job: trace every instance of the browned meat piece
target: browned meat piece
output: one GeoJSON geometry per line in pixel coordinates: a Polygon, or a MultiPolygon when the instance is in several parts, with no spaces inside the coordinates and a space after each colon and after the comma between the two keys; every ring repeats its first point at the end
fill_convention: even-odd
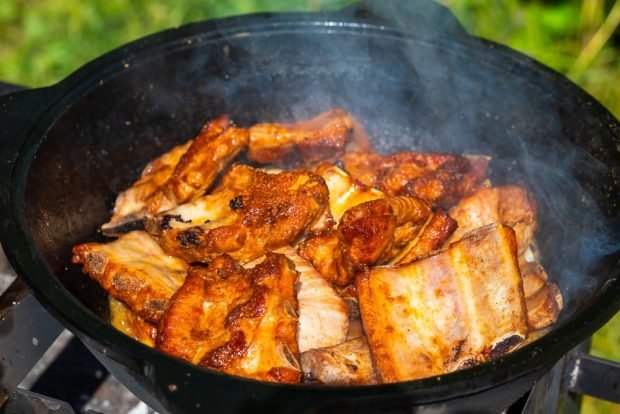
{"type": "Polygon", "coordinates": [[[360,266],[386,262],[389,258],[384,255],[390,251],[394,244],[404,245],[411,240],[399,239],[395,236],[406,234],[408,238],[413,236],[408,232],[399,234],[398,229],[411,223],[421,228],[431,214],[429,206],[420,199],[413,197],[389,197],[360,204],[346,211],[341,220],[338,230],[339,239],[345,247],[344,255],[356,270],[360,270],[360,266]]]}
{"type": "Polygon", "coordinates": [[[227,116],[222,115],[206,123],[202,130],[187,151],[181,158],[171,178],[167,184],[166,193],[173,196],[176,204],[181,204],[192,200],[203,195],[206,190],[211,186],[217,176],[236,156],[243,148],[247,147],[249,140],[249,135],[246,129],[236,127],[227,116]]]}
{"type": "Polygon", "coordinates": [[[342,157],[346,170],[355,179],[368,186],[374,187],[391,196],[397,195],[416,196],[426,201],[434,207],[446,208],[456,203],[462,197],[472,192],[485,178],[489,158],[481,156],[464,156],[448,154],[404,152],[384,156],[371,152],[349,152],[342,157]]]}
{"type": "Polygon", "coordinates": [[[203,195],[215,180],[217,176],[236,156],[244,148],[248,145],[248,131],[233,125],[227,116],[223,115],[207,122],[196,138],[182,146],[177,147],[148,165],[139,180],[117,198],[114,214],[110,222],[102,226],[103,234],[114,235],[119,234],[127,222],[139,219],[148,214],[155,214],[193,200],[203,195]]]}
{"type": "Polygon", "coordinates": [[[535,293],[546,285],[548,280],[548,276],[545,270],[539,263],[526,261],[523,256],[519,256],[519,265],[523,283],[524,293],[526,298],[535,293]]]}
{"type": "Polygon", "coordinates": [[[160,324],[156,345],[159,349],[172,355],[206,367],[232,374],[265,381],[291,383],[300,382],[299,354],[296,338],[297,322],[296,318],[297,304],[294,285],[298,275],[291,262],[283,255],[268,253],[263,261],[251,269],[244,269],[226,255],[220,256],[211,262],[208,267],[191,267],[186,282],[173,298],[160,324]]]}
{"type": "Polygon", "coordinates": [[[116,223],[125,218],[141,211],[151,209],[155,212],[161,209],[166,209],[175,206],[164,197],[161,197],[156,200],[153,195],[160,190],[170,178],[181,158],[190,146],[193,141],[190,141],[184,144],[174,147],[173,149],[152,161],[146,166],[142,172],[141,177],[129,188],[118,195],[115,204],[114,213],[110,220],[110,223],[116,223]],[[147,200],[151,204],[147,207],[147,200]]]}
{"type": "Polygon", "coordinates": [[[563,307],[563,302],[560,290],[555,283],[548,283],[540,289],[526,298],[526,302],[528,321],[528,327],[532,330],[538,330],[549,326],[556,322],[559,314],[563,307]]]}
{"type": "Polygon", "coordinates": [[[559,289],[557,285],[548,281],[548,277],[543,267],[539,264],[535,262],[528,262],[520,258],[519,263],[522,276],[528,316],[528,325],[531,330],[538,330],[549,326],[556,322],[560,312],[563,307],[563,300],[559,289]]]}
{"type": "Polygon", "coordinates": [[[520,185],[507,185],[498,187],[499,197],[499,216],[502,222],[512,227],[516,235],[519,252],[521,252],[531,244],[534,239],[535,233],[537,226],[537,205],[534,197],[530,191],[525,187],[520,185]]]}
{"type": "Polygon", "coordinates": [[[426,203],[416,197],[388,197],[359,204],[345,212],[336,231],[308,239],[300,245],[300,253],[311,262],[324,277],[331,282],[340,286],[345,286],[351,283],[356,273],[371,265],[384,263],[392,259],[398,248],[402,248],[418,233],[410,229],[420,230],[432,212],[426,203]],[[398,231],[404,228],[407,232],[398,231]]]}
{"type": "Polygon", "coordinates": [[[146,321],[132,312],[126,305],[110,296],[109,299],[110,323],[117,329],[127,335],[150,347],[154,347],[154,344],[157,333],[157,326],[146,321]]]}
{"type": "Polygon", "coordinates": [[[324,278],[332,283],[343,286],[347,284],[348,278],[346,274],[341,278],[339,278],[337,265],[339,257],[340,241],[336,231],[331,231],[318,235],[309,237],[299,245],[299,252],[301,256],[310,261],[313,266],[324,278]]]}
{"type": "Polygon", "coordinates": [[[160,247],[146,232],[135,231],[126,234],[114,241],[106,244],[94,243],[86,243],[74,247],[72,261],[83,265],[83,271],[96,281],[112,296],[125,304],[137,315],[150,322],[157,323],[165,310],[169,300],[172,296],[182,285],[186,276],[187,264],[178,258],[167,255],[160,247]]]}
{"type": "Polygon", "coordinates": [[[516,253],[516,243],[513,230],[500,224],[483,228],[468,235],[444,251],[407,265],[392,267],[380,267],[369,270],[356,278],[361,314],[376,369],[382,382],[392,382],[421,378],[444,373],[501,356],[522,342],[527,336],[527,313],[516,253]]]}
{"type": "Polygon", "coordinates": [[[439,210],[431,217],[420,233],[419,237],[414,240],[403,250],[402,254],[395,258],[393,262],[397,264],[404,264],[412,262],[419,259],[428,254],[442,247],[459,225],[445,212],[439,210]]]}
{"type": "Polygon", "coordinates": [[[312,227],[320,219],[328,205],[328,190],[322,178],[309,172],[298,171],[271,173],[245,166],[236,166],[224,178],[224,184],[234,182],[230,187],[220,189],[205,199],[221,198],[218,194],[228,191],[231,197],[224,209],[213,208],[210,202],[204,204],[204,208],[214,212],[213,220],[200,212],[199,199],[184,210],[189,213],[184,217],[181,207],[146,220],[146,229],[156,237],[162,247],[171,254],[185,259],[190,262],[208,262],[218,255],[224,253],[230,254],[234,259],[246,262],[258,257],[267,251],[291,244],[307,229],[312,227]],[[207,222],[199,222],[193,217],[207,217],[207,222]],[[228,175],[232,175],[243,179],[229,179],[228,175]],[[243,183],[243,189],[237,187],[243,183]]]}
{"type": "Polygon", "coordinates": [[[332,347],[312,350],[301,354],[301,362],[304,375],[304,380],[308,382],[318,382],[331,385],[351,385],[376,384],[376,375],[372,365],[372,361],[366,338],[360,337],[332,347]]]}
{"type": "Polygon", "coordinates": [[[462,200],[448,212],[458,223],[458,228],[451,237],[451,241],[459,240],[464,234],[480,227],[499,222],[506,224],[512,227],[516,233],[518,249],[520,254],[530,245],[533,239],[537,224],[536,218],[537,210],[534,198],[526,188],[520,185],[509,185],[505,186],[478,189],[474,194],[462,200]]]}
{"type": "Polygon", "coordinates": [[[296,291],[299,311],[297,337],[300,353],[308,350],[332,346],[344,342],[347,336],[349,322],[346,303],[335,290],[317,271],[307,260],[298,255],[292,247],[284,247],[275,252],[283,254],[293,262],[299,275],[296,285],[296,291]]]}
{"type": "Polygon", "coordinates": [[[310,165],[326,159],[335,159],[343,153],[348,140],[350,138],[354,123],[354,118],[342,109],[332,109],[311,119],[289,124],[263,123],[252,126],[249,131],[249,145],[248,158],[259,163],[279,163],[294,162],[300,159],[305,163],[310,165]]]}

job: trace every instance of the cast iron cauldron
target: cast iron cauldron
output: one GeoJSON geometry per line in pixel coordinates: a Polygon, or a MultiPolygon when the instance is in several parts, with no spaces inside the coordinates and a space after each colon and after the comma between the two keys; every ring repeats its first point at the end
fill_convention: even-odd
{"type": "Polygon", "coordinates": [[[0,180],[1,238],[12,264],[46,308],[84,341],[100,360],[118,378],[149,405],[161,412],[248,412],[289,413],[305,411],[410,411],[429,407],[442,412],[493,412],[515,401],[566,352],[601,327],[620,307],[618,228],[620,125],[602,106],[562,76],[510,49],[467,35],[445,9],[431,3],[377,2],[358,5],[333,14],[260,14],[193,24],[141,39],[93,61],[63,81],[50,87],[18,93],[0,98],[1,152],[0,180]],[[496,183],[524,181],[535,193],[540,210],[538,241],[546,270],[562,290],[566,306],[557,325],[543,338],[496,361],[443,376],[395,384],[351,388],[267,384],[204,370],[150,349],[116,331],[106,321],[106,294],[69,262],[73,244],[101,239],[96,230],[109,216],[116,194],[134,181],[148,160],[195,135],[205,119],[227,112],[241,126],[260,121],[287,121],[308,117],[334,106],[346,108],[363,122],[377,149],[384,152],[408,149],[491,154],[491,174],[496,183]],[[409,3],[411,10],[399,9],[409,3]]]}

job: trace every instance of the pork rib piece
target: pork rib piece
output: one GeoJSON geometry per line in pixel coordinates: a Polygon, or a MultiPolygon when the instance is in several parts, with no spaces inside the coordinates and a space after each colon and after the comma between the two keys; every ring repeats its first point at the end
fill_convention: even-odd
{"type": "Polygon", "coordinates": [[[223,178],[222,188],[186,206],[181,206],[146,220],[146,228],[167,252],[191,262],[208,262],[218,255],[225,253],[237,260],[247,262],[261,256],[267,251],[291,244],[303,233],[317,223],[328,209],[328,190],[322,178],[307,171],[287,171],[272,173],[246,166],[234,166],[223,178]]]}
{"type": "Polygon", "coordinates": [[[336,230],[306,239],[300,246],[300,254],[309,260],[326,279],[339,286],[345,286],[352,282],[355,274],[368,266],[387,262],[412,240],[432,213],[430,207],[422,200],[415,197],[386,197],[358,204],[346,211],[343,215],[336,230]]]}
{"type": "Polygon", "coordinates": [[[465,236],[461,241],[453,244],[446,250],[404,266],[374,268],[356,277],[361,316],[379,378],[385,383],[421,378],[444,373],[501,356],[522,342],[527,336],[527,317],[523,289],[517,261],[515,236],[511,228],[501,225],[496,225],[483,228],[465,236]]]}
{"type": "Polygon", "coordinates": [[[87,243],[74,246],[72,261],[83,265],[83,271],[96,281],[112,296],[125,304],[138,316],[152,323],[157,323],[163,314],[169,300],[184,282],[188,265],[182,260],[168,255],[160,247],[146,232],[138,231],[133,231],[122,236],[116,240],[106,244],[96,243],[87,243]]]}
{"type": "Polygon", "coordinates": [[[352,116],[342,109],[332,109],[308,120],[301,121],[291,124],[265,123],[256,124],[249,129],[249,143],[248,158],[261,164],[294,162],[300,159],[306,164],[312,164],[327,159],[334,159],[342,154],[349,139],[355,122],[352,116]]]}
{"type": "Polygon", "coordinates": [[[515,232],[518,249],[520,254],[532,243],[537,225],[537,207],[533,195],[522,185],[513,184],[499,187],[481,187],[469,196],[463,199],[448,212],[458,223],[458,228],[451,237],[451,241],[459,240],[464,234],[483,226],[500,222],[511,226],[515,232]]]}
{"type": "Polygon", "coordinates": [[[222,255],[211,262],[208,268],[198,266],[190,268],[186,282],[172,299],[169,307],[160,323],[156,345],[162,351],[199,365],[232,374],[266,381],[293,383],[299,382],[301,377],[296,332],[297,322],[296,318],[297,304],[294,287],[298,275],[291,262],[284,255],[268,253],[263,261],[251,269],[244,269],[228,256],[222,255]]]}
{"type": "Polygon", "coordinates": [[[194,200],[202,195],[213,183],[218,175],[237,155],[240,151],[248,145],[248,131],[233,124],[225,114],[207,122],[195,139],[181,146],[177,146],[148,165],[143,172],[139,180],[117,197],[113,216],[110,221],[102,226],[103,234],[113,235],[118,234],[126,222],[139,219],[147,214],[153,214],[170,209],[178,205],[194,200]]]}
{"type": "Polygon", "coordinates": [[[342,158],[347,172],[355,179],[365,185],[379,189],[389,196],[413,196],[421,198],[434,207],[447,208],[455,204],[462,197],[471,193],[485,178],[489,158],[484,156],[466,156],[442,153],[430,153],[402,152],[384,156],[373,152],[348,152],[342,158]]]}

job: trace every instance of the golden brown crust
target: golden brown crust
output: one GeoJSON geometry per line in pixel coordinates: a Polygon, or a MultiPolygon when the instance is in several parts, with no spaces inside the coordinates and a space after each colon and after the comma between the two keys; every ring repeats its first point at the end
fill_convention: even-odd
{"type": "Polygon", "coordinates": [[[152,213],[157,212],[166,202],[163,196],[156,199],[154,196],[170,178],[182,156],[191,145],[191,141],[184,144],[176,146],[171,150],[152,161],[145,167],[139,179],[129,188],[119,194],[115,202],[114,213],[109,223],[117,222],[127,216],[146,210],[152,213]]]}
{"type": "Polygon", "coordinates": [[[213,183],[218,175],[236,156],[244,148],[248,145],[249,135],[246,129],[236,127],[225,114],[206,122],[197,137],[183,145],[176,147],[147,165],[138,181],[117,197],[114,214],[110,222],[103,225],[103,230],[109,234],[115,234],[114,229],[125,221],[135,220],[147,215],[151,215],[171,209],[180,204],[194,200],[202,195],[213,183]]]}
{"type": "Polygon", "coordinates": [[[83,271],[96,281],[111,295],[128,306],[134,313],[150,322],[157,323],[165,310],[169,300],[175,292],[183,283],[186,274],[187,264],[180,259],[167,255],[147,233],[139,231],[134,231],[125,235],[114,241],[106,244],[94,243],[86,243],[74,247],[72,261],[83,265],[83,271]]]}
{"type": "Polygon", "coordinates": [[[411,243],[413,244],[404,250],[405,254],[400,257],[396,262],[398,264],[407,264],[419,259],[428,254],[443,247],[446,242],[458,227],[458,223],[445,212],[440,210],[435,212],[421,232],[418,238],[411,243]]]}
{"type": "Polygon", "coordinates": [[[563,307],[563,301],[561,293],[556,284],[550,282],[544,269],[538,262],[529,262],[520,257],[519,264],[522,276],[528,316],[528,327],[533,331],[548,327],[557,321],[559,314],[563,307]]]}
{"type": "Polygon", "coordinates": [[[112,220],[101,228],[106,236],[126,235],[109,244],[89,243],[74,247],[73,260],[109,292],[113,326],[144,343],[201,366],[259,380],[294,383],[300,382],[302,366],[306,381],[333,384],[365,384],[413,379],[452,371],[498,357],[522,344],[529,332],[539,335],[557,320],[563,303],[559,288],[549,280],[530,247],[536,228],[536,201],[524,186],[513,185],[491,188],[486,176],[489,157],[436,153],[402,152],[384,156],[371,151],[370,141],[361,124],[345,111],[337,108],[292,124],[262,123],[246,129],[236,127],[225,114],[207,122],[196,138],[167,152],[147,165],[138,181],[118,196],[112,220]],[[258,169],[245,165],[233,165],[221,179],[219,186],[205,195],[221,173],[245,146],[252,161],[302,167],[313,171],[284,171],[274,168],[258,169]],[[334,165],[340,156],[346,172],[334,165]],[[127,233],[138,228],[149,231],[127,233]]]}
{"type": "Polygon", "coordinates": [[[297,122],[292,124],[263,123],[252,126],[249,131],[249,142],[248,159],[264,164],[293,162],[300,159],[308,166],[327,159],[334,159],[343,153],[354,124],[354,118],[342,109],[332,109],[311,119],[297,122]]]}
{"type": "Polygon", "coordinates": [[[216,177],[239,152],[248,145],[249,139],[248,130],[236,127],[225,114],[207,122],[180,160],[164,190],[166,194],[173,197],[177,204],[185,203],[201,196],[215,180],[216,177]]]}
{"type": "Polygon", "coordinates": [[[160,323],[157,345],[159,349],[172,355],[206,367],[223,371],[232,374],[266,381],[295,383],[300,381],[299,354],[296,338],[297,320],[290,310],[298,310],[294,287],[297,274],[291,262],[283,255],[268,253],[263,261],[251,269],[243,269],[227,256],[221,256],[212,261],[209,267],[193,267],[189,270],[187,281],[173,298],[167,311],[160,323]]]}
{"type": "Polygon", "coordinates": [[[301,254],[308,259],[327,280],[339,286],[345,286],[351,283],[356,273],[372,265],[384,263],[393,258],[399,251],[396,247],[402,248],[416,236],[417,232],[431,214],[431,208],[423,201],[414,197],[388,197],[358,204],[345,212],[336,231],[309,238],[299,246],[301,254]],[[404,227],[407,231],[399,232],[404,227]]]}
{"type": "Polygon", "coordinates": [[[527,335],[527,320],[524,295],[516,255],[514,232],[508,227],[498,225],[484,228],[470,234],[444,251],[404,266],[375,268],[361,274],[356,279],[361,315],[377,371],[382,382],[392,382],[420,378],[452,371],[461,367],[498,357],[520,343],[527,335]]]}
{"type": "Polygon", "coordinates": [[[485,179],[488,157],[468,156],[463,156],[451,154],[404,152],[384,156],[371,152],[349,152],[342,157],[346,171],[363,184],[374,187],[392,196],[397,195],[415,196],[424,200],[434,207],[446,208],[456,203],[462,197],[472,192],[485,179]]]}
{"type": "Polygon", "coordinates": [[[165,250],[190,262],[208,262],[218,255],[224,253],[230,254],[233,258],[246,262],[258,257],[267,251],[288,245],[297,239],[303,232],[320,218],[328,202],[328,191],[323,178],[309,172],[301,171],[289,171],[273,174],[257,169],[252,169],[252,179],[245,179],[246,186],[229,201],[227,219],[223,222],[211,222],[188,228],[162,228],[160,219],[147,223],[147,230],[156,237],[165,250]]]}

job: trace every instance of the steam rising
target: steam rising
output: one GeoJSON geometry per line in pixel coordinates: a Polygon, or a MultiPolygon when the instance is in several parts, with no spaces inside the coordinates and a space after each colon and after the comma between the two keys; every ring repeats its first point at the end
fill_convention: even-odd
{"type": "Polygon", "coordinates": [[[592,270],[605,255],[616,254],[620,248],[617,236],[619,223],[614,203],[620,193],[617,177],[610,170],[613,139],[618,139],[618,132],[602,124],[601,109],[583,102],[584,96],[574,94],[568,81],[558,81],[558,75],[505,48],[467,36],[447,9],[427,0],[410,1],[369,1],[334,14],[247,17],[182,29],[170,43],[127,56],[115,73],[110,69],[60,117],[37,154],[29,186],[50,189],[41,195],[33,191],[28,216],[39,245],[52,269],[61,274],[70,248],[78,240],[91,240],[99,223],[107,221],[115,195],[129,185],[149,160],[196,135],[205,120],[226,112],[239,125],[270,121],[288,122],[308,118],[333,107],[343,107],[361,121],[378,151],[386,153],[402,150],[437,151],[492,155],[492,179],[496,184],[522,182],[534,191],[539,207],[538,243],[546,270],[563,292],[568,317],[604,283],[607,276],[592,270]],[[41,217],[58,217],[57,221],[41,221],[41,217]],[[56,171],[62,180],[55,179],[48,171],[56,171]],[[79,174],[70,169],[80,165],[79,174]]]}
{"type": "Polygon", "coordinates": [[[567,309],[574,310],[602,283],[600,278],[588,276],[598,260],[619,250],[620,245],[605,214],[591,194],[610,191],[596,187],[608,168],[582,147],[570,142],[579,139],[588,149],[599,141],[580,122],[580,107],[567,107],[562,91],[549,83],[540,72],[532,71],[533,63],[490,43],[482,43],[469,37],[448,9],[432,1],[369,1],[347,8],[335,15],[306,16],[307,21],[349,21],[375,24],[382,28],[367,36],[353,36],[346,30],[329,35],[330,29],[305,30],[309,33],[325,32],[325,36],[317,41],[307,40],[299,22],[295,23],[300,33],[279,37],[259,32],[222,32],[226,40],[216,56],[197,50],[190,65],[175,75],[179,84],[196,86],[196,74],[209,67],[218,69],[219,76],[211,76],[197,83],[199,90],[208,96],[215,90],[222,109],[240,124],[269,121],[289,122],[311,117],[334,106],[342,107],[353,113],[364,125],[378,151],[386,153],[409,150],[487,154],[493,156],[492,177],[496,184],[523,182],[534,191],[539,207],[539,228],[537,236],[543,262],[550,276],[561,288],[567,309]],[[398,32],[406,33],[405,41],[398,32]]]}

